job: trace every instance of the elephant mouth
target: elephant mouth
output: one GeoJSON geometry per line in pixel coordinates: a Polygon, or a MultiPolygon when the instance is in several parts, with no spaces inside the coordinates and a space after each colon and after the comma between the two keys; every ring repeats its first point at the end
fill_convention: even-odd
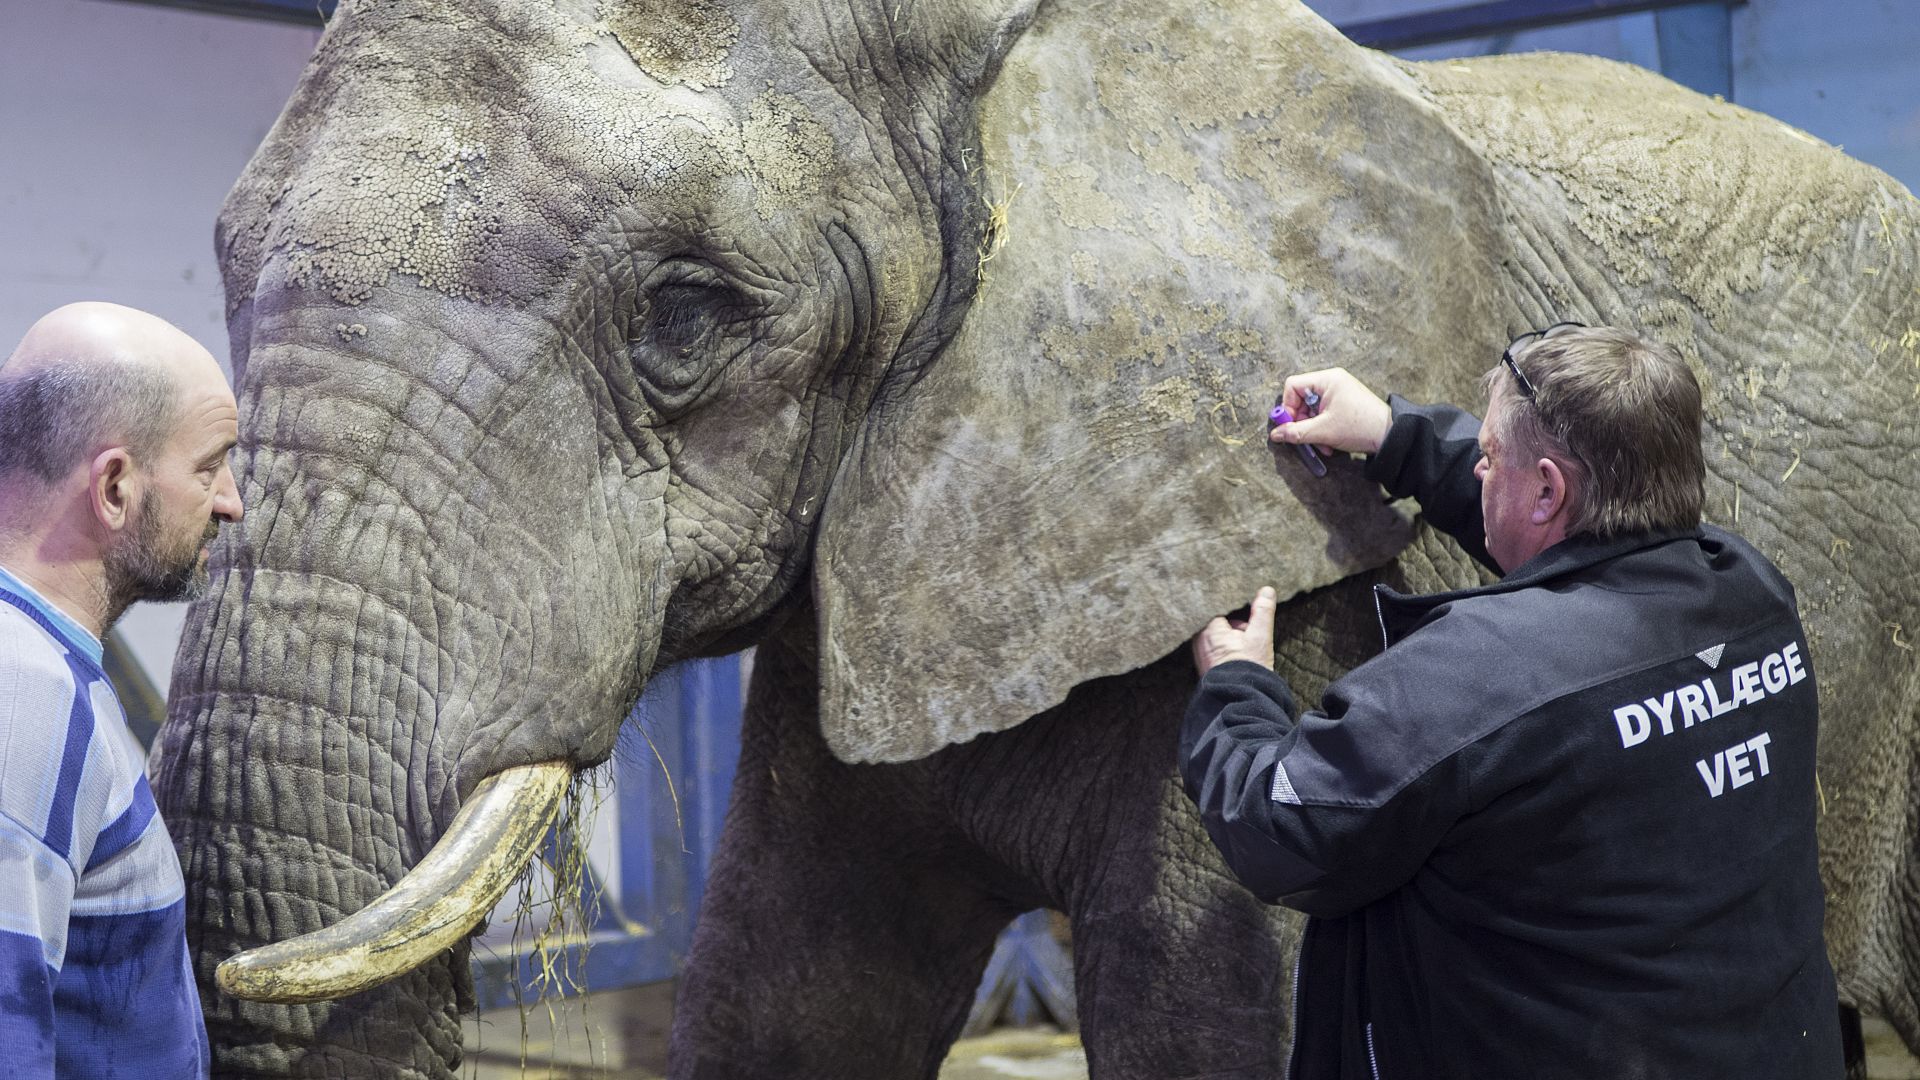
{"type": "Polygon", "coordinates": [[[574,773],[570,764],[557,761],[509,768],[484,780],[462,806],[445,835],[404,878],[361,910],[322,930],[240,953],[219,964],[215,982],[228,994],[253,1001],[286,1004],[331,1000],[367,990],[407,973],[461,940],[487,915],[529,863],[557,811],[574,773]]]}

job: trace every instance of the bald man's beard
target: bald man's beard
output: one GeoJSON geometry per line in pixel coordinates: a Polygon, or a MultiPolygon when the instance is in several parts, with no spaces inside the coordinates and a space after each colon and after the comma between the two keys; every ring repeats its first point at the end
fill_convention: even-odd
{"type": "Polygon", "coordinates": [[[170,536],[158,497],[150,490],[143,495],[133,528],[120,544],[111,549],[105,563],[109,603],[109,627],[134,603],[142,600],[164,602],[197,600],[208,587],[208,574],[200,559],[201,552],[218,536],[218,519],[209,519],[201,530],[189,534],[184,528],[170,536]]]}

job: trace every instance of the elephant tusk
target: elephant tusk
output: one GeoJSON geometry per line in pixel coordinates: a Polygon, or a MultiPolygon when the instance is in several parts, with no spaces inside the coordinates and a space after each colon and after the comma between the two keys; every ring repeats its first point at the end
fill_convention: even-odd
{"type": "Polygon", "coordinates": [[[446,834],[400,882],[362,909],[322,930],[240,953],[218,965],[217,986],[234,997],[263,1002],[290,1004],[334,999],[367,990],[412,970],[465,937],[491,910],[528,864],[556,813],[574,772],[566,762],[548,762],[509,769],[483,780],[457,814],[446,834]]]}

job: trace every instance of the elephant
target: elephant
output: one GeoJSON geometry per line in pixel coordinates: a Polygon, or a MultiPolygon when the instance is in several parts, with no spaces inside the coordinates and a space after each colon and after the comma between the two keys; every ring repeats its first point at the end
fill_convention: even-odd
{"type": "Polygon", "coordinates": [[[1557,54],[1413,64],[1357,47],[1298,2],[987,0],[342,0],[289,104],[223,205],[216,230],[242,420],[239,470],[250,513],[216,548],[212,591],[193,608],[152,770],[186,878],[189,928],[219,1076],[452,1077],[480,882],[511,879],[567,777],[604,761],[643,686],[676,661],[758,645],[737,781],[675,1010],[674,1077],[931,1077],[962,1024],[997,931],[1018,911],[1049,906],[1068,915],[1087,1060],[1095,1077],[1277,1076],[1285,1066],[1296,918],[1242,890],[1212,850],[1174,775],[1178,717],[1194,682],[1186,638],[1269,583],[1281,594],[1278,667],[1307,698],[1379,650],[1370,589],[1434,590],[1483,580],[1410,506],[1388,504],[1348,458],[1319,478],[1265,444],[1265,407],[1288,371],[1338,364],[1409,398],[1467,403],[1510,335],[1566,318],[1631,325],[1680,349],[1704,385],[1710,517],[1748,536],[1796,582],[1825,715],[1819,768],[1828,943],[1844,999],[1920,1046],[1916,756],[1920,694],[1915,428],[1892,423],[1920,392],[1920,203],[1890,178],[1779,122],[1617,63],[1557,54]],[[344,982],[259,966],[242,999],[217,965],[270,947],[344,982]]]}

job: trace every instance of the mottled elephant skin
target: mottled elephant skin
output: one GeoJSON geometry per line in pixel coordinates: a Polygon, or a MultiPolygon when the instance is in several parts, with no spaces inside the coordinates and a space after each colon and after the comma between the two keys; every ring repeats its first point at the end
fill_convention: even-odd
{"type": "Polygon", "coordinates": [[[1286,1052],[1292,922],[1228,880],[1176,786],[1172,756],[1192,631],[1270,582],[1282,592],[1280,666],[1310,695],[1377,649],[1367,585],[1428,589],[1475,580],[1462,557],[1340,461],[1323,481],[1263,444],[1265,407],[1286,372],[1335,362],[1414,399],[1465,401],[1510,334],[1565,318],[1635,325],[1679,347],[1707,389],[1710,517],[1749,536],[1796,581],[1822,689],[1821,817],[1830,947],[1844,997],[1920,1046],[1920,805],[1914,787],[1920,712],[1917,428],[1899,420],[1920,401],[1920,204],[1890,179],[1779,123],[1612,62],[1549,54],[1423,66],[1356,48],[1294,0],[1054,0],[343,0],[288,108],[231,194],[217,228],[242,416],[241,479],[251,513],[217,551],[214,592],[194,609],[156,759],[156,789],[186,870],[190,928],[220,1076],[451,1078],[461,1060],[459,1012],[473,997],[464,947],[358,997],[300,1007],[242,1004],[213,989],[213,966],[236,950],[312,931],[366,905],[418,862],[482,778],[533,761],[602,762],[645,682],[675,660],[761,643],[736,792],[678,1005],[671,1072],[683,1077],[932,1078],[1002,924],[1041,904],[1070,915],[1088,1055],[1096,1078],[1274,1077],[1286,1052]]]}

